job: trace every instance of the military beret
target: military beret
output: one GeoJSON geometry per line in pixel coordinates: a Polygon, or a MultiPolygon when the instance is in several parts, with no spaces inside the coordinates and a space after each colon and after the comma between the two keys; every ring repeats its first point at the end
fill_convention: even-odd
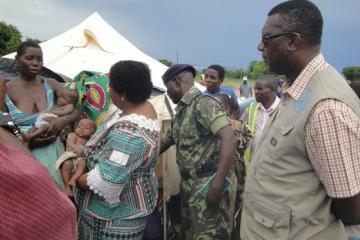
{"type": "Polygon", "coordinates": [[[167,69],[167,71],[163,74],[162,78],[164,83],[168,82],[169,81],[179,74],[183,72],[188,71],[192,73],[195,78],[196,72],[196,71],[194,67],[190,65],[186,64],[175,64],[173,65],[167,69]]]}

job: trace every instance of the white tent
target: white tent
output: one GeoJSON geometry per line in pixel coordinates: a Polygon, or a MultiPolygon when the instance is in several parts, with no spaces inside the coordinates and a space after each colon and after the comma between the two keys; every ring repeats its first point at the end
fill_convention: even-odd
{"type": "MultiPolygon", "coordinates": [[[[56,72],[72,78],[82,70],[87,70],[105,73],[109,72],[111,65],[121,60],[134,60],[143,62],[148,64],[151,71],[152,82],[155,88],[166,91],[166,89],[162,81],[161,77],[168,67],[157,60],[149,56],[140,50],[120,34],[101,18],[99,14],[95,12],[90,16],[78,25],[59,35],[51,39],[40,44],[43,51],[44,59],[44,66],[56,72]]],[[[3,57],[7,58],[14,58],[16,53],[12,53],[3,57]]],[[[196,82],[195,85],[201,90],[206,89],[196,82]]],[[[165,113],[164,119],[171,117],[165,113]]],[[[171,102],[172,109],[175,106],[171,102]]]]}
{"type": "MultiPolygon", "coordinates": [[[[59,35],[51,39],[40,44],[43,51],[44,59],[44,66],[54,71],[72,78],[82,70],[87,70],[105,73],[109,72],[110,66],[120,60],[132,60],[141,61],[147,63],[151,70],[153,85],[157,88],[165,90],[161,77],[168,67],[143,52],[126,39],[102,19],[98,13],[94,13],[78,25],[59,35]]],[[[3,57],[14,58],[15,52],[3,57]]]]}

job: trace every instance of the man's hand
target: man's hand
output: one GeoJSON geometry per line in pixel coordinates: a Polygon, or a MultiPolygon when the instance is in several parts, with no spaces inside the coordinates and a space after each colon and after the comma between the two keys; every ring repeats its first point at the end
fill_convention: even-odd
{"type": "Polygon", "coordinates": [[[214,182],[210,188],[208,192],[206,197],[206,201],[207,205],[216,205],[220,202],[223,195],[222,192],[222,188],[220,184],[220,186],[214,182]]]}
{"type": "Polygon", "coordinates": [[[332,203],[331,207],[333,212],[335,216],[342,220],[345,225],[356,225],[360,224],[360,193],[358,193],[358,194],[352,197],[344,198],[332,198],[332,203]]]}

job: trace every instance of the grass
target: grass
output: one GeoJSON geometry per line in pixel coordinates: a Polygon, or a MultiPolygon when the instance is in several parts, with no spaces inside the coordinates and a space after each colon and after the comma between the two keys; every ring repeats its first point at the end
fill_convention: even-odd
{"type": "MultiPolygon", "coordinates": [[[[234,89],[235,93],[239,96],[240,93],[239,92],[240,85],[242,84],[242,80],[240,79],[229,78],[225,77],[224,82],[223,81],[222,86],[230,87],[234,89]]],[[[255,84],[255,81],[253,80],[248,80],[249,85],[253,88],[255,84]]],[[[200,78],[197,75],[195,79],[198,83],[200,78]]]]}

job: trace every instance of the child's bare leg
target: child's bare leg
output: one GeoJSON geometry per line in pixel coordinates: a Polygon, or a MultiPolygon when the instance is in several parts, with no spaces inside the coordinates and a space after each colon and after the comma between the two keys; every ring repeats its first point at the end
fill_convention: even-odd
{"type": "Polygon", "coordinates": [[[86,162],[84,158],[81,158],[78,163],[76,167],[76,171],[75,172],[71,178],[69,182],[69,183],[71,186],[75,186],[76,184],[77,179],[83,174],[85,173],[86,169],[86,162]]]}
{"type": "Polygon", "coordinates": [[[71,158],[70,160],[66,160],[61,166],[61,174],[64,184],[65,184],[66,192],[65,192],[68,197],[73,196],[72,188],[69,184],[71,177],[72,170],[73,168],[73,164],[71,158]]]}

